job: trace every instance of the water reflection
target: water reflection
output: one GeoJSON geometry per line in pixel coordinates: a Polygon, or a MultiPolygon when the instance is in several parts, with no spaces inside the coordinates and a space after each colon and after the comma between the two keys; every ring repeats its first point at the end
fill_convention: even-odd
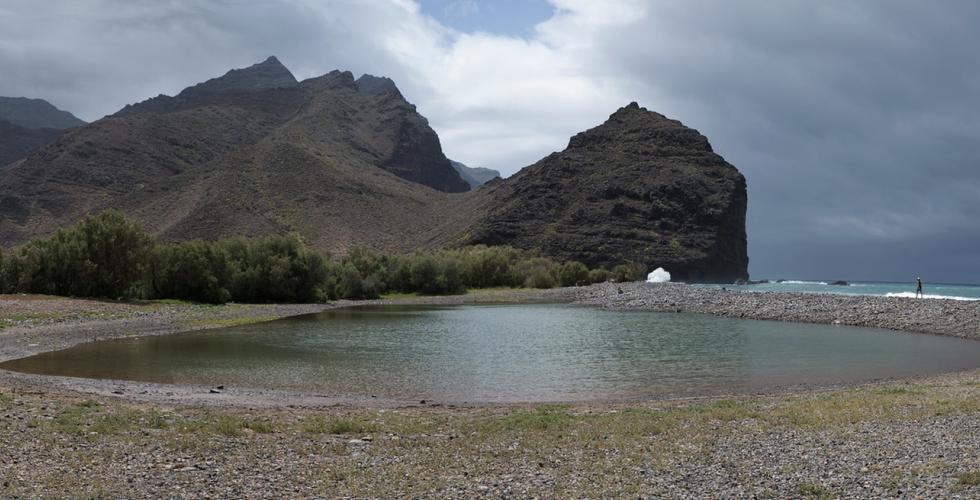
{"type": "Polygon", "coordinates": [[[36,373],[174,383],[250,386],[312,390],[328,394],[371,395],[453,401],[539,401],[612,399],[721,392],[743,392],[795,384],[819,384],[921,374],[980,366],[980,343],[940,337],[846,327],[740,320],[695,315],[604,311],[560,305],[523,305],[515,306],[385,306],[352,308],[275,322],[181,335],[94,343],[5,363],[2,368],[36,373]]]}

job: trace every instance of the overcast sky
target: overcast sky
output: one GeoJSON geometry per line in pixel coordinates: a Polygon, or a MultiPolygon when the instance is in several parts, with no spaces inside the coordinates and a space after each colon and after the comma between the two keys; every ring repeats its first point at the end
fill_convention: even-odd
{"type": "Polygon", "coordinates": [[[41,97],[90,121],[160,92],[173,95],[184,87],[276,54],[301,80],[336,69],[390,76],[438,132],[448,156],[473,166],[487,166],[509,174],[564,146],[570,135],[598,124],[619,107],[633,100],[704,132],[718,152],[745,174],[749,187],[750,271],[754,278],[872,279],[980,282],[980,3],[973,0],[914,1],[898,0],[693,0],[675,1],[635,0],[354,0],[3,0],[0,4],[0,95],[41,97]]]}

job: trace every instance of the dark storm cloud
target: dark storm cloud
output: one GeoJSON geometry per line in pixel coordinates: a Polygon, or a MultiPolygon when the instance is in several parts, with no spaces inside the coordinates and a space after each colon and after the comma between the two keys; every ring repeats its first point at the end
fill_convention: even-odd
{"type": "Polygon", "coordinates": [[[946,281],[980,281],[980,144],[977,140],[980,123],[980,59],[975,48],[980,46],[980,4],[973,2],[717,2],[690,2],[652,5],[632,32],[644,34],[639,38],[608,39],[602,53],[613,55],[610,64],[633,73],[639,91],[655,95],[651,105],[685,121],[710,137],[716,149],[745,173],[750,187],[749,225],[751,269],[756,277],[802,276],[817,278],[841,277],[907,280],[919,274],[946,281]]]}
{"type": "Polygon", "coordinates": [[[431,121],[450,157],[510,173],[565,145],[569,135],[602,122],[616,108],[634,100],[704,132],[717,150],[746,175],[749,186],[750,270],[754,276],[908,280],[920,274],[929,281],[980,281],[980,29],[980,3],[963,0],[936,2],[868,0],[612,1],[552,0],[556,14],[524,38],[457,32],[436,23],[409,0],[301,0],[254,2],[237,1],[7,0],[0,7],[0,95],[41,96],[90,120],[157,93],[176,93],[183,87],[276,54],[300,79],[339,69],[389,75],[431,121]]]}

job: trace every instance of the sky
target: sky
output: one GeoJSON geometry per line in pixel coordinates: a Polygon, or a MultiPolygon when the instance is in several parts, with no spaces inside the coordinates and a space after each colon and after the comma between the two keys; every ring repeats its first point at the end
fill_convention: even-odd
{"type": "Polygon", "coordinates": [[[569,136],[599,124],[631,100],[705,133],[716,151],[746,175],[749,190],[748,231],[752,278],[882,280],[980,283],[980,28],[980,1],[853,0],[592,0],[258,0],[3,0],[0,7],[0,95],[41,97],[90,121],[153,95],[176,93],[187,86],[276,55],[300,80],[338,69],[390,76],[440,135],[447,156],[472,166],[488,166],[508,175],[567,145],[569,136]]]}

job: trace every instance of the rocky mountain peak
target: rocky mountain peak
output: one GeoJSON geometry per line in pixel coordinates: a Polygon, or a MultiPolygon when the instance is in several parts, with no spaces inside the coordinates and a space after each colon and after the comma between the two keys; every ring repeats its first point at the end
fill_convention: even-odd
{"type": "Polygon", "coordinates": [[[273,55],[263,61],[245,68],[231,70],[220,77],[212,79],[188,88],[181,92],[178,97],[187,98],[225,92],[244,92],[295,86],[297,81],[290,71],[273,55]]]}
{"type": "Polygon", "coordinates": [[[392,79],[385,77],[379,77],[368,74],[364,74],[355,82],[359,91],[369,94],[396,93],[401,94],[392,79]]]}
{"type": "Polygon", "coordinates": [[[320,76],[307,79],[300,83],[301,86],[312,89],[319,89],[323,90],[345,88],[356,89],[355,79],[350,71],[334,70],[320,76]]]}
{"type": "Polygon", "coordinates": [[[573,136],[569,142],[569,149],[593,149],[605,147],[612,142],[623,144],[628,143],[633,144],[637,153],[660,156],[686,156],[694,152],[712,152],[711,146],[707,139],[695,129],[687,127],[677,120],[670,119],[663,115],[640,106],[634,101],[611,114],[609,119],[599,126],[573,136]]]}
{"type": "Polygon", "coordinates": [[[0,119],[15,125],[29,129],[65,129],[80,126],[86,123],[68,112],[59,109],[43,99],[35,99],[23,97],[0,97],[0,119]]]}
{"type": "Polygon", "coordinates": [[[545,254],[609,267],[628,261],[639,262],[651,269],[661,266],[681,281],[730,282],[748,277],[745,227],[746,191],[744,176],[711,149],[706,137],[676,121],[632,103],[614,112],[605,123],[572,137],[566,150],[554,153],[514,175],[477,192],[492,199],[490,212],[471,227],[469,243],[502,244],[539,251],[545,254]]]}
{"type": "Polygon", "coordinates": [[[161,94],[157,96],[135,104],[126,105],[123,109],[116,113],[115,116],[126,116],[148,112],[163,113],[200,105],[228,95],[283,88],[297,87],[298,82],[289,70],[273,55],[263,61],[244,68],[230,70],[222,76],[186,88],[174,97],[161,94]]]}

